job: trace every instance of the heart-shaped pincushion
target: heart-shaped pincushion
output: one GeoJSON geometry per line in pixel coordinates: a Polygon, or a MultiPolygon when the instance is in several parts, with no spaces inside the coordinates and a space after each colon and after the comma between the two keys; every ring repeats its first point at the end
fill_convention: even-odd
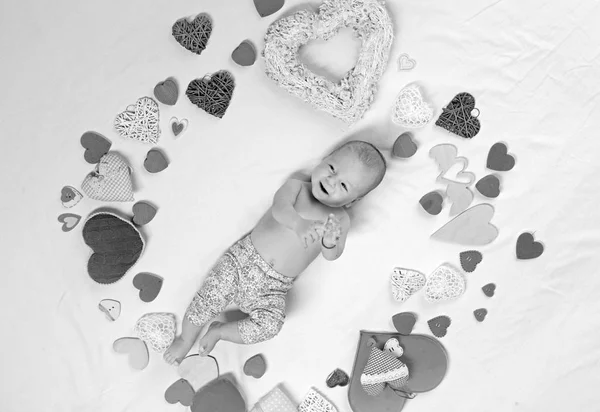
{"type": "Polygon", "coordinates": [[[99,212],[91,215],[85,223],[82,232],[84,241],[93,251],[88,262],[88,273],[93,280],[102,284],[109,284],[120,280],[137,261],[143,252],[145,244],[140,232],[128,221],[112,213],[106,212],[99,212]]]}

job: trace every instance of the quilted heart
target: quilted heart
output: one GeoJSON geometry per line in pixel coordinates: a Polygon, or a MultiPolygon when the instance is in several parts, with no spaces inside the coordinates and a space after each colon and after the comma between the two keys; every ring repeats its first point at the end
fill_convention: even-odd
{"type": "Polygon", "coordinates": [[[87,268],[90,276],[94,281],[103,284],[113,283],[122,278],[137,261],[143,252],[145,244],[139,231],[134,227],[132,223],[112,213],[106,212],[98,212],[91,215],[84,224],[82,233],[84,241],[93,251],[89,259],[87,268]]]}
{"type": "Polygon", "coordinates": [[[425,126],[431,119],[433,115],[433,110],[424,100],[420,90],[418,86],[412,84],[403,88],[397,96],[392,117],[393,122],[404,127],[413,128],[419,128],[425,126]]]}
{"type": "Polygon", "coordinates": [[[143,272],[136,275],[133,280],[133,286],[140,290],[139,295],[140,299],[145,302],[152,302],[156,298],[160,291],[162,287],[163,279],[160,277],[150,273],[143,273],[143,272]]]}
{"type": "Polygon", "coordinates": [[[134,200],[132,179],[131,178],[131,170],[125,159],[117,153],[110,152],[102,157],[95,170],[88,175],[82,183],[82,191],[89,197],[96,200],[107,201],[116,201],[125,202],[134,200]]]}
{"type": "Polygon", "coordinates": [[[298,412],[297,406],[294,403],[279,386],[276,386],[256,403],[250,412],[298,412]]]}
{"type": "Polygon", "coordinates": [[[189,382],[196,391],[201,388],[209,382],[219,377],[219,369],[216,359],[211,356],[190,355],[182,360],[178,367],[178,373],[181,377],[189,382]]]}
{"type": "Polygon", "coordinates": [[[425,277],[422,273],[415,270],[399,268],[394,268],[390,279],[391,283],[392,293],[395,300],[401,302],[405,301],[424,286],[426,281],[425,277]]]}
{"type": "Polygon", "coordinates": [[[149,364],[149,354],[145,343],[141,339],[130,337],[125,337],[116,340],[113,344],[113,348],[116,353],[128,354],[130,366],[138,370],[142,370],[149,364]]]}
{"type": "Polygon", "coordinates": [[[379,349],[373,345],[368,360],[363,372],[360,377],[360,381],[363,388],[370,396],[378,396],[383,391],[385,384],[389,384],[393,388],[398,389],[405,385],[409,377],[409,371],[406,365],[397,358],[390,354],[379,349]]]}
{"type": "Polygon", "coordinates": [[[481,252],[474,250],[467,251],[461,252],[459,256],[460,260],[461,266],[465,271],[470,273],[474,271],[479,263],[482,261],[482,256],[481,252]]]}
{"type": "Polygon", "coordinates": [[[324,0],[317,13],[305,9],[280,19],[270,25],[265,36],[265,44],[263,52],[266,75],[291,94],[307,102],[317,109],[322,110],[346,122],[353,123],[361,118],[373,101],[378,82],[386,68],[393,39],[393,29],[392,22],[383,2],[376,0],[324,0]],[[327,40],[334,37],[343,28],[351,28],[362,44],[356,65],[336,84],[324,77],[316,75],[300,62],[298,54],[299,48],[316,39],[327,40]]]}
{"type": "Polygon", "coordinates": [[[544,245],[540,242],[534,241],[534,236],[530,233],[523,233],[517,238],[516,250],[516,254],[518,259],[533,259],[538,257],[542,254],[544,250],[544,245]]]}
{"type": "Polygon", "coordinates": [[[159,353],[163,353],[172,343],[175,338],[176,326],[175,316],[170,313],[149,313],[142,316],[136,323],[134,330],[138,338],[142,339],[147,344],[149,348],[159,353]]]}
{"type": "Polygon", "coordinates": [[[313,388],[311,388],[298,407],[298,412],[338,412],[331,402],[330,402],[317,391],[313,388]]]}
{"type": "Polygon", "coordinates": [[[489,204],[479,204],[464,211],[431,235],[432,238],[442,241],[456,243],[463,245],[484,245],[493,241],[498,235],[498,229],[489,222],[494,214],[494,208],[489,204]]]}
{"type": "Polygon", "coordinates": [[[175,22],[172,27],[172,34],[178,43],[186,49],[196,54],[200,54],[206,47],[212,31],[212,22],[210,17],[205,14],[198,14],[191,22],[184,18],[175,22]]]}
{"type": "Polygon", "coordinates": [[[251,376],[258,379],[262,377],[266,371],[266,362],[264,356],[260,354],[257,354],[246,361],[243,368],[244,373],[248,376],[251,376]]]}
{"type": "Polygon", "coordinates": [[[437,317],[433,318],[428,321],[428,325],[431,331],[435,336],[439,338],[444,337],[447,333],[447,329],[451,324],[451,320],[448,316],[442,315],[437,317]]]}
{"type": "Polygon", "coordinates": [[[326,384],[329,388],[333,388],[337,386],[344,387],[349,383],[349,377],[346,372],[338,368],[337,368],[326,378],[326,384]]]}
{"type": "Polygon", "coordinates": [[[165,399],[168,403],[173,404],[180,403],[185,406],[191,406],[194,396],[194,391],[190,384],[184,379],[180,379],[175,382],[166,390],[165,395],[165,399]]]}
{"type": "Polygon", "coordinates": [[[235,85],[232,75],[228,71],[222,70],[212,75],[199,79],[192,80],[187,87],[186,94],[191,103],[197,106],[208,113],[219,118],[223,117],[231,101],[235,85]]]}
{"type": "Polygon", "coordinates": [[[435,124],[453,133],[465,138],[472,138],[480,131],[480,123],[477,118],[479,114],[479,110],[475,108],[475,99],[471,94],[464,92],[456,95],[440,115],[435,124]],[[476,109],[478,115],[474,116],[473,113],[476,109]]]}
{"type": "Polygon", "coordinates": [[[159,107],[155,100],[149,97],[142,97],[137,100],[135,105],[131,105],[123,112],[117,115],[114,124],[115,128],[121,136],[146,143],[157,143],[160,135],[159,120],[159,107]]]}
{"type": "Polygon", "coordinates": [[[428,302],[437,302],[455,299],[463,294],[466,288],[466,281],[464,276],[460,271],[449,264],[446,263],[441,265],[427,278],[427,282],[425,286],[425,297],[428,302]]]}

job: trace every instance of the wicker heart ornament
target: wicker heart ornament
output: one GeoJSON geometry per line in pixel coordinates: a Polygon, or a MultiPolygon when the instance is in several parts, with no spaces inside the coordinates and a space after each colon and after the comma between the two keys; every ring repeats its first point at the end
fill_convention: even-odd
{"type": "Polygon", "coordinates": [[[142,97],[133,105],[128,106],[126,110],[117,115],[114,124],[115,128],[121,136],[145,143],[157,143],[160,135],[159,120],[159,110],[158,105],[155,100],[149,97],[142,97]]]}
{"type": "Polygon", "coordinates": [[[228,71],[223,70],[217,72],[212,75],[208,75],[201,79],[196,79],[190,82],[186,91],[186,94],[191,103],[192,103],[208,113],[218,118],[222,118],[226,111],[231,101],[235,84],[233,77],[228,71]]]}

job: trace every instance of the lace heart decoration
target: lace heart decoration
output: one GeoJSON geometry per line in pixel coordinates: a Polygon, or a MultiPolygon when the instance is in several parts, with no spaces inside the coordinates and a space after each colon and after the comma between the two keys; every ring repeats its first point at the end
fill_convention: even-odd
{"type": "Polygon", "coordinates": [[[425,102],[418,86],[412,84],[403,88],[398,95],[396,99],[392,116],[393,122],[404,127],[411,128],[419,128],[424,126],[432,119],[433,113],[433,109],[425,102]]]}
{"type": "Polygon", "coordinates": [[[391,276],[391,286],[394,299],[399,302],[404,302],[411,296],[422,288],[426,283],[426,277],[420,272],[415,270],[399,268],[393,268],[393,272],[391,276]]]}
{"type": "Polygon", "coordinates": [[[142,97],[133,105],[128,106],[125,111],[117,115],[114,125],[120,136],[147,143],[157,144],[160,135],[159,120],[159,107],[155,100],[149,97],[142,97]]]}
{"type": "Polygon", "coordinates": [[[466,280],[461,271],[446,263],[439,266],[427,279],[425,287],[425,297],[428,302],[437,302],[455,299],[462,295],[466,289],[466,280]]]}
{"type": "Polygon", "coordinates": [[[137,322],[134,328],[136,335],[147,344],[149,348],[159,353],[163,353],[171,344],[175,338],[176,328],[175,316],[170,313],[149,313],[142,316],[137,322]]]}
{"type": "Polygon", "coordinates": [[[264,56],[266,75],[291,94],[310,104],[315,108],[326,112],[348,123],[353,123],[360,119],[372,103],[378,82],[386,68],[393,39],[393,28],[392,21],[382,1],[376,0],[324,0],[317,14],[310,10],[302,10],[278,20],[271,24],[265,36],[264,56]],[[335,36],[343,28],[351,28],[362,44],[356,64],[337,84],[324,77],[315,74],[299,61],[298,49],[315,39],[328,40],[335,36]]]}
{"type": "Polygon", "coordinates": [[[89,197],[96,200],[107,201],[134,201],[131,170],[128,164],[124,158],[115,152],[110,152],[103,156],[97,166],[95,171],[91,172],[84,180],[81,187],[84,193],[89,197]]]}

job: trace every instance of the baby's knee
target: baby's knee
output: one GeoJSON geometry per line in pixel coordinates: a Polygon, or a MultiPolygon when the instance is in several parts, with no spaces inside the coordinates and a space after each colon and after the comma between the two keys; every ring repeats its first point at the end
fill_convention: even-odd
{"type": "Polygon", "coordinates": [[[279,334],[283,326],[284,320],[283,316],[278,316],[262,311],[255,311],[246,319],[240,321],[239,328],[242,339],[246,344],[252,344],[261,342],[272,339],[279,334]]]}

